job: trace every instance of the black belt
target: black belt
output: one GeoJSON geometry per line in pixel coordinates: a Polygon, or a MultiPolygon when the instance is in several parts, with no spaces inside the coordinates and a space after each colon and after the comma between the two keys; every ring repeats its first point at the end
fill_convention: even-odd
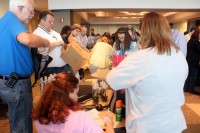
{"type": "MultiPolygon", "coordinates": [[[[30,76],[19,76],[19,80],[26,79],[30,78],[30,76]]],[[[0,79],[8,80],[9,77],[0,75],[0,79]]]]}

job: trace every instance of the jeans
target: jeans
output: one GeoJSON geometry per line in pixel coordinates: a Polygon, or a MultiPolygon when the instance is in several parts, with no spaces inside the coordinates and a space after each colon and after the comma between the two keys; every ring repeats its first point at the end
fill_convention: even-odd
{"type": "Polygon", "coordinates": [[[67,64],[68,65],[66,65],[62,67],[50,67],[45,70],[44,75],[45,76],[49,76],[50,74],[54,74],[55,72],[55,74],[63,72],[69,72],[74,75],[75,75],[71,67],[67,64]]]}
{"type": "Polygon", "coordinates": [[[4,102],[6,102],[8,106],[8,113],[10,125],[10,133],[32,133],[32,117],[31,119],[32,102],[33,98],[32,93],[31,83],[30,78],[27,79],[19,80],[13,88],[10,88],[5,85],[5,83],[7,80],[0,79],[0,96],[4,102]]]}

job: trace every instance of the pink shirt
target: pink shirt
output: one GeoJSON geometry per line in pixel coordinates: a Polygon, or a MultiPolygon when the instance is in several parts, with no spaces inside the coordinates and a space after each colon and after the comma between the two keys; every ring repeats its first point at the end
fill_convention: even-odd
{"type": "Polygon", "coordinates": [[[37,131],[37,133],[102,133],[103,131],[100,126],[98,126],[96,122],[84,111],[75,111],[77,112],[70,111],[70,115],[66,118],[66,122],[65,123],[57,124],[49,123],[48,125],[40,124],[38,120],[34,121],[34,124],[37,131]]]}

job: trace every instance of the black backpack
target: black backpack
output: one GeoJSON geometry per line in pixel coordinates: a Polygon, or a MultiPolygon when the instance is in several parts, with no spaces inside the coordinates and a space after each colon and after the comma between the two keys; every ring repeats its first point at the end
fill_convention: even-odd
{"type": "Polygon", "coordinates": [[[38,73],[40,69],[40,65],[42,57],[41,53],[40,55],[39,53],[38,55],[37,48],[31,48],[32,59],[33,63],[34,71],[35,74],[34,77],[35,75],[34,80],[35,80],[32,86],[33,88],[34,86],[39,78],[40,78],[40,75],[38,73]]]}

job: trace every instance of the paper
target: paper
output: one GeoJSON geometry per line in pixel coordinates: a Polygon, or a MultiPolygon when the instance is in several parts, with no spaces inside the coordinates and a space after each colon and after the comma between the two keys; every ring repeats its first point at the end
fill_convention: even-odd
{"type": "Polygon", "coordinates": [[[95,109],[93,109],[89,111],[86,112],[94,119],[95,119],[96,123],[100,126],[103,127],[104,125],[104,123],[103,118],[102,120],[99,116],[99,112],[95,109]]]}
{"type": "Polygon", "coordinates": [[[92,109],[92,110],[86,112],[94,119],[101,119],[99,117],[99,113],[96,109],[92,109]]]}

